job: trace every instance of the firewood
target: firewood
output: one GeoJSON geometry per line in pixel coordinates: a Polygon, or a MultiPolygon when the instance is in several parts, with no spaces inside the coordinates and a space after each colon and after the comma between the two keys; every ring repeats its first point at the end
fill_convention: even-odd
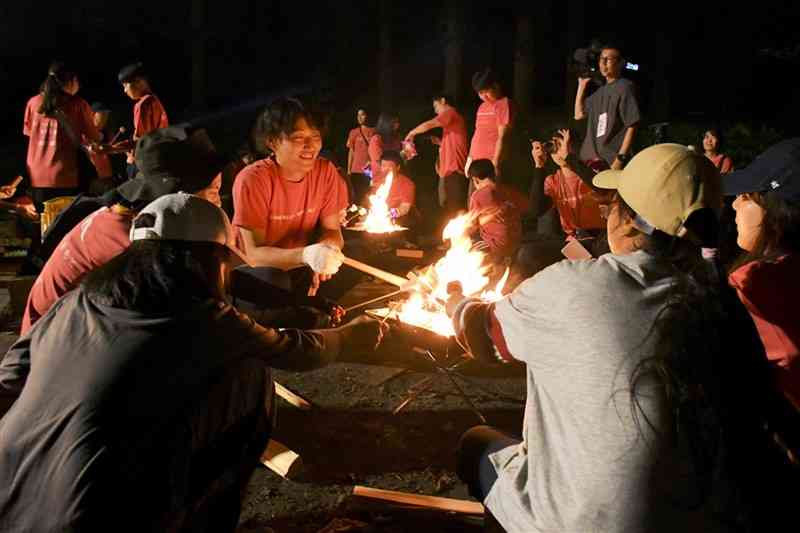
{"type": "Polygon", "coordinates": [[[276,395],[282,398],[290,404],[295,407],[302,410],[308,410],[312,409],[312,404],[302,397],[283,386],[277,382],[274,382],[275,390],[276,395]]]}
{"type": "Polygon", "coordinates": [[[262,464],[283,478],[290,479],[298,473],[302,466],[302,460],[298,454],[277,441],[270,439],[267,447],[262,454],[260,459],[262,464]]]}
{"type": "Polygon", "coordinates": [[[426,508],[459,513],[480,515],[484,514],[484,508],[482,504],[478,502],[441,497],[431,496],[379,489],[363,486],[356,485],[353,490],[353,495],[362,497],[381,500],[401,504],[412,505],[426,508]]]}

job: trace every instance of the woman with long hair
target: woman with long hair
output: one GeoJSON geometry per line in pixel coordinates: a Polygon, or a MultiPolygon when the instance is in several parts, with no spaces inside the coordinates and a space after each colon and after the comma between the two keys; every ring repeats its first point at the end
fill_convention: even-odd
{"type": "Polygon", "coordinates": [[[760,335],[768,358],[775,368],[774,372],[778,387],[796,407],[800,408],[800,325],[794,305],[800,297],[800,173],[800,139],[790,139],[771,147],[746,168],[728,175],[724,180],[725,193],[736,197],[732,205],[736,213],[737,244],[744,252],[731,269],[729,280],[751,315],[760,335]]]}
{"type": "Polygon", "coordinates": [[[545,269],[519,285],[511,295],[493,305],[463,298],[455,286],[448,304],[459,342],[474,356],[488,361],[521,362],[527,366],[528,388],[522,440],[484,425],[470,430],[461,439],[458,471],[474,495],[507,531],[718,531],[732,525],[746,525],[760,492],[766,494],[757,454],[764,442],[759,417],[767,381],[757,336],[747,315],[703,248],[716,242],[716,211],[721,203],[719,174],[706,158],[679,145],[667,144],[644,149],[622,170],[603,171],[594,178],[594,186],[615,192],[608,209],[607,228],[611,253],[589,260],[566,260],[545,269]]]}
{"type": "Polygon", "coordinates": [[[398,115],[390,112],[384,112],[379,115],[374,134],[369,140],[368,151],[372,173],[372,180],[381,177],[381,161],[383,152],[391,150],[400,152],[402,149],[402,139],[399,132],[400,128],[400,123],[398,115]]]}
{"type": "Polygon", "coordinates": [[[40,92],[28,101],[24,116],[23,133],[29,137],[27,156],[27,170],[30,178],[33,200],[38,212],[42,211],[44,202],[55,197],[76,195],[81,189],[82,167],[81,160],[91,163],[77,152],[82,149],[81,143],[86,139],[91,142],[98,142],[101,136],[94,123],[92,110],[88,103],[77,94],[81,86],[75,70],[60,62],[55,62],[50,65],[47,76],[40,88],[40,92]]]}

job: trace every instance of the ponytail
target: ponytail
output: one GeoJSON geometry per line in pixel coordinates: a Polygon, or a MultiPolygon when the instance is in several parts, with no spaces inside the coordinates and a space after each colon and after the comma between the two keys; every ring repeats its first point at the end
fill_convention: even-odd
{"type": "Polygon", "coordinates": [[[43,97],[42,103],[38,111],[41,114],[52,117],[68,95],[65,90],[65,85],[76,78],[76,73],[61,62],[53,62],[50,66],[47,77],[41,86],[40,91],[43,97]]]}

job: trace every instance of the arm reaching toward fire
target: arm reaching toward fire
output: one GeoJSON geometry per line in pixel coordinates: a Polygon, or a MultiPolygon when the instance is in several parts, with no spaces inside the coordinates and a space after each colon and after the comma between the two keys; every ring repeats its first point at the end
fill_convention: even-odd
{"type": "Polygon", "coordinates": [[[449,283],[447,288],[449,297],[446,306],[446,312],[452,319],[457,342],[463,347],[468,354],[475,358],[488,363],[509,363],[515,360],[508,351],[501,327],[494,313],[494,304],[485,302],[480,299],[465,297],[458,282],[449,283]]]}

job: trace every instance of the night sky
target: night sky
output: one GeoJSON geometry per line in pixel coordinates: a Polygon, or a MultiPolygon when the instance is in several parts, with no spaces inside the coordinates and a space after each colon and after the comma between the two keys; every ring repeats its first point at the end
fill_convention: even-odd
{"type": "MultiPolygon", "coordinates": [[[[334,114],[327,146],[343,156],[342,146],[357,106],[368,106],[374,123],[382,103],[378,80],[389,76],[392,95],[382,98],[400,113],[403,132],[431,116],[430,97],[444,84],[446,0],[301,2],[234,0],[130,1],[116,4],[99,0],[75,2],[2,2],[0,6],[2,63],[5,75],[2,89],[3,171],[24,157],[25,140],[20,132],[25,101],[37,91],[51,59],[60,58],[78,66],[82,86],[80,95],[90,102],[101,100],[115,109],[115,124],[131,123],[132,103],[124,96],[115,76],[121,66],[139,59],[149,67],[153,88],[163,102],[172,122],[212,117],[229,129],[218,141],[227,148],[240,141],[259,104],[286,90],[307,92],[329,104],[334,114]],[[192,86],[192,46],[205,50],[205,91],[192,86]],[[381,24],[390,24],[391,50],[388,75],[380,61],[381,24]]],[[[742,11],[721,3],[611,2],[588,4],[547,0],[516,7],[512,2],[458,2],[463,24],[463,67],[459,106],[469,122],[479,102],[469,86],[469,76],[483,65],[493,65],[511,92],[514,74],[515,30],[519,17],[530,16],[534,35],[528,44],[534,67],[532,95],[533,111],[520,135],[532,134],[553,117],[567,117],[575,93],[566,72],[566,61],[576,47],[586,45],[592,38],[615,37],[624,43],[630,60],[642,65],[635,79],[641,87],[646,123],[660,120],[767,124],[786,134],[797,134],[796,116],[800,97],[794,81],[800,66],[799,9],[794,2],[760,2],[742,11]]]]}

